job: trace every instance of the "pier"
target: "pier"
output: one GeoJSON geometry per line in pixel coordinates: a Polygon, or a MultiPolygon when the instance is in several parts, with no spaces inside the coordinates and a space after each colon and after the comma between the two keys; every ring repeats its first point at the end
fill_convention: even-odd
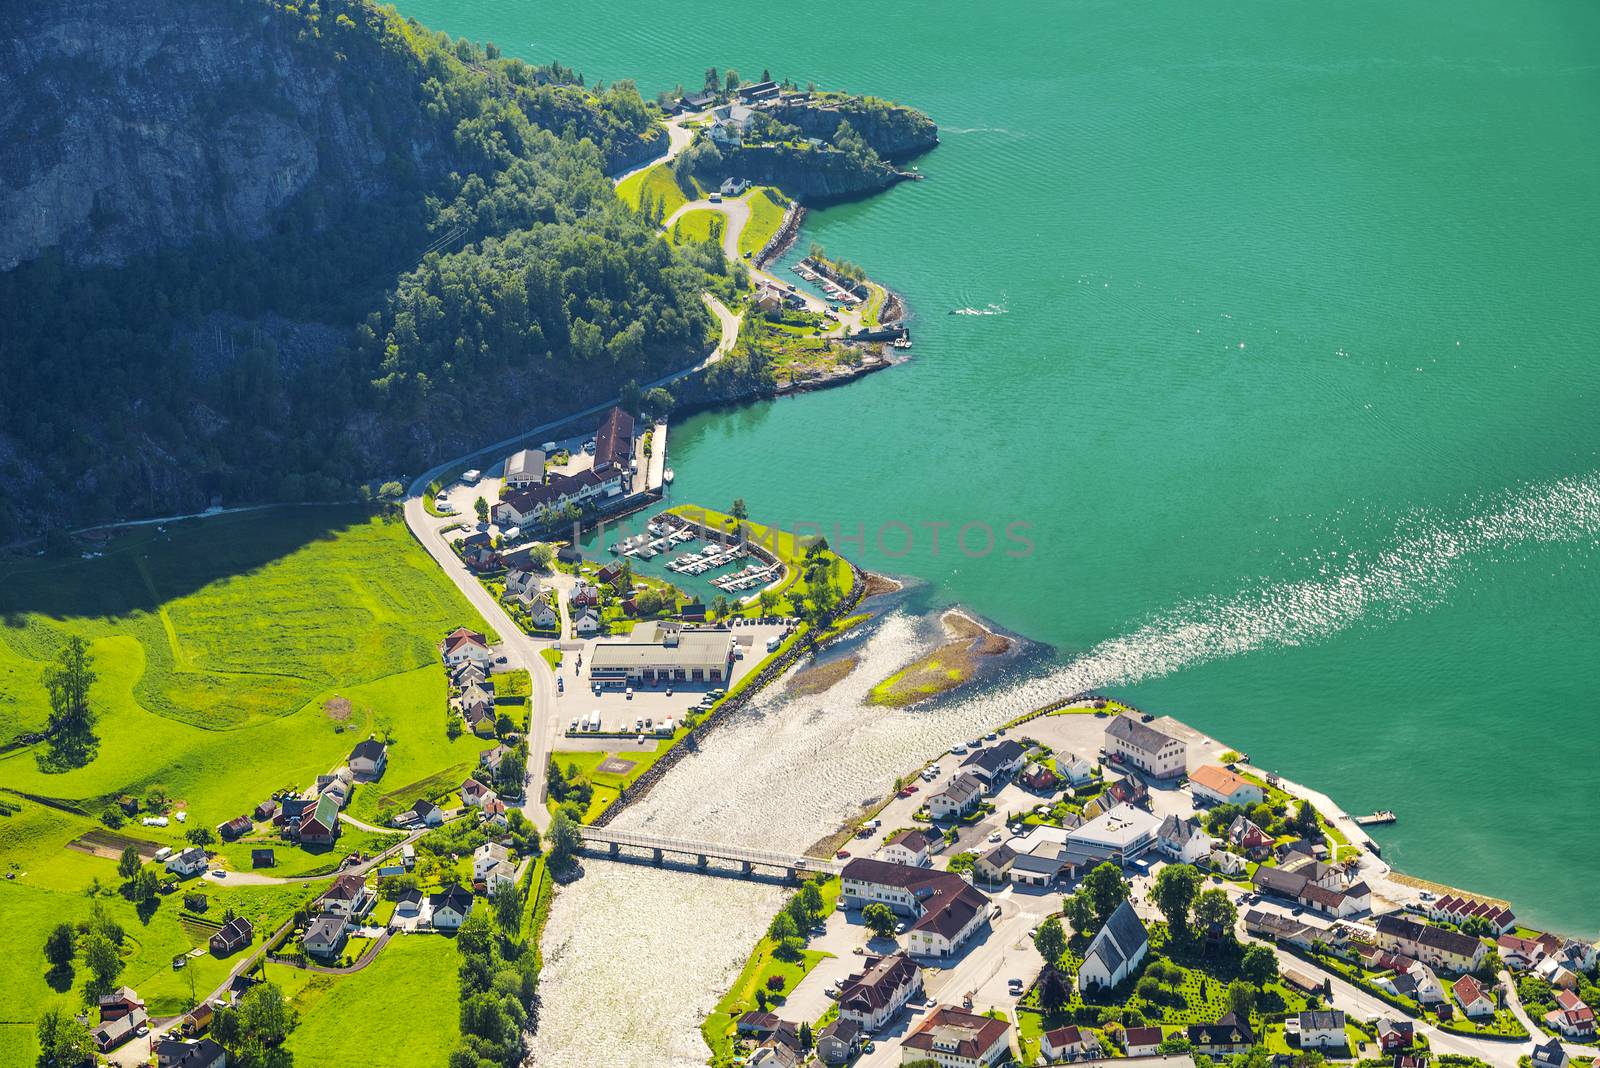
{"type": "Polygon", "coordinates": [[[1377,811],[1369,815],[1353,817],[1354,822],[1362,826],[1368,826],[1390,824],[1397,821],[1397,816],[1393,811],[1385,809],[1377,811]]]}
{"type": "Polygon", "coordinates": [[[670,855],[681,859],[681,863],[705,874],[752,876],[758,867],[781,873],[786,880],[795,880],[804,875],[821,874],[836,875],[841,866],[835,862],[807,856],[728,845],[685,840],[650,834],[600,827],[580,827],[583,854],[663,866],[670,855]],[[712,867],[712,860],[739,866],[737,871],[712,867]]]}

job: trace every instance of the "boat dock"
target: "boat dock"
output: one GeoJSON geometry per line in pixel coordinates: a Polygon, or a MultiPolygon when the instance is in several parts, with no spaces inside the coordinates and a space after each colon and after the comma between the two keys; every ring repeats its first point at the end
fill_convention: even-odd
{"type": "Polygon", "coordinates": [[[1355,823],[1362,826],[1368,826],[1390,824],[1397,821],[1397,816],[1393,811],[1384,809],[1365,816],[1352,817],[1355,823]]]}

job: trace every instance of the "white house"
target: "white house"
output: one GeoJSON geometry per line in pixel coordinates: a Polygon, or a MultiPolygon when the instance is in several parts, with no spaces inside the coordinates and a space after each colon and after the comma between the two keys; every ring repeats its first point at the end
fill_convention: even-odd
{"type": "Polygon", "coordinates": [[[1214,848],[1209,855],[1209,861],[1212,868],[1223,875],[1240,875],[1248,871],[1248,863],[1246,859],[1238,854],[1214,848]]]}
{"type": "Polygon", "coordinates": [[[945,957],[955,954],[988,920],[989,899],[958,874],[879,860],[860,858],[849,861],[841,873],[841,904],[848,909],[879,901],[910,920],[906,936],[908,952],[915,956],[945,957]]]}
{"type": "Polygon", "coordinates": [[[852,1021],[868,1032],[875,1032],[892,1020],[907,1003],[923,989],[921,970],[902,952],[883,957],[868,957],[863,960],[864,970],[840,983],[839,1018],[852,1021]]]}
{"type": "Polygon", "coordinates": [[[1099,1043],[1091,1031],[1075,1026],[1067,1026],[1046,1031],[1041,1037],[1039,1051],[1046,1061],[1052,1063],[1082,1059],[1098,1054],[1100,1050],[1099,1043]]]}
{"type": "Polygon", "coordinates": [[[1154,845],[1161,821],[1149,812],[1124,804],[1119,804],[1092,820],[1069,832],[1067,836],[1067,859],[1077,867],[1092,867],[1104,861],[1126,864],[1136,859],[1154,845]]]}
{"type": "Polygon", "coordinates": [[[1453,984],[1452,991],[1464,1014],[1470,1018],[1480,1018],[1494,1015],[1496,1007],[1494,1001],[1486,992],[1481,983],[1471,975],[1463,975],[1453,984]]]}
{"type": "Polygon", "coordinates": [[[504,463],[503,485],[508,489],[519,489],[541,484],[545,481],[547,455],[542,449],[522,449],[508,457],[504,463]]]}
{"type": "Polygon", "coordinates": [[[448,930],[458,929],[471,912],[474,900],[472,894],[459,887],[451,887],[430,896],[432,924],[435,929],[448,930]]]}
{"type": "Polygon", "coordinates": [[[549,598],[542,593],[526,604],[526,609],[529,615],[530,622],[536,627],[543,629],[553,628],[557,623],[559,618],[557,611],[550,602],[549,598]]]}
{"type": "Polygon", "coordinates": [[[745,105],[735,103],[712,109],[710,135],[713,141],[722,144],[739,144],[749,132],[754,122],[755,112],[745,105]]]}
{"type": "Polygon", "coordinates": [[[1004,1063],[1012,1058],[1010,1039],[1011,1026],[1008,1022],[945,1006],[939,1006],[909,1035],[902,1040],[902,1064],[931,1059],[944,1068],[986,1068],[1004,1063]]]}
{"type": "Polygon", "coordinates": [[[347,872],[337,878],[319,900],[319,906],[324,913],[338,915],[352,920],[364,914],[376,901],[366,886],[364,876],[354,872],[347,872]]]}
{"type": "Polygon", "coordinates": [[[1343,1011],[1302,1011],[1297,1017],[1301,1049],[1316,1049],[1341,1048],[1347,1045],[1345,1026],[1346,1020],[1343,1011]]]}
{"type": "Polygon", "coordinates": [[[1178,862],[1194,865],[1210,855],[1215,843],[1203,830],[1198,821],[1193,818],[1181,819],[1170,814],[1161,824],[1157,832],[1157,846],[1167,855],[1178,862]]]}
{"type": "Polygon", "coordinates": [[[503,492],[493,511],[495,522],[503,528],[513,526],[523,528],[557,518],[570,506],[581,507],[595,500],[622,493],[622,472],[616,471],[598,472],[591,468],[569,475],[552,471],[544,483],[503,492]]]}
{"type": "Polygon", "coordinates": [[[483,881],[488,871],[497,865],[508,861],[510,854],[505,846],[495,842],[486,842],[475,850],[473,856],[473,881],[483,881]]]}
{"type": "Polygon", "coordinates": [[[955,775],[943,790],[929,797],[927,805],[930,816],[936,820],[949,819],[967,815],[975,809],[981,801],[984,789],[982,781],[965,772],[955,775]]]}
{"type": "Polygon", "coordinates": [[[1129,1058],[1152,1057],[1158,1055],[1159,1047],[1164,1040],[1163,1029],[1158,1026],[1127,1027],[1124,1033],[1125,1052],[1129,1058]]]}
{"type": "Polygon", "coordinates": [[[1062,752],[1055,755],[1054,766],[1057,773],[1065,782],[1074,787],[1085,785],[1093,779],[1094,765],[1084,758],[1075,754],[1062,752]]]}
{"type": "Polygon", "coordinates": [[[492,661],[492,655],[486,638],[483,634],[460,627],[448,634],[441,645],[441,653],[445,664],[451,667],[469,661],[486,670],[492,661]]]}
{"type": "Polygon", "coordinates": [[[368,781],[380,778],[386,768],[387,750],[386,744],[370,738],[357,744],[351,752],[348,762],[348,768],[354,777],[368,781]]]}
{"type": "Polygon", "coordinates": [[[1129,902],[1123,901],[1088,946],[1077,977],[1079,989],[1084,990],[1094,987],[1108,988],[1116,986],[1132,973],[1147,954],[1149,947],[1148,933],[1129,902]]]}
{"type": "Polygon", "coordinates": [[[1188,774],[1191,792],[1197,802],[1249,806],[1262,803],[1265,799],[1265,792],[1262,787],[1225,768],[1215,765],[1203,765],[1188,774]]]}
{"type": "Polygon", "coordinates": [[[878,852],[879,858],[893,863],[924,867],[930,864],[931,841],[921,830],[911,829],[902,831],[892,837],[878,852]]]}
{"type": "Polygon", "coordinates": [[[1187,747],[1184,742],[1153,727],[1134,714],[1124,713],[1112,718],[1105,731],[1105,749],[1108,759],[1137,769],[1156,779],[1171,779],[1181,777],[1186,769],[1187,747]]]}
{"type": "Polygon", "coordinates": [[[600,620],[596,612],[591,608],[584,607],[573,620],[572,624],[574,633],[578,635],[592,635],[598,632],[600,628],[600,620]]]}
{"type": "Polygon", "coordinates": [[[481,809],[487,801],[495,797],[495,791],[483,783],[469,777],[463,782],[460,792],[464,806],[481,809]]]}
{"type": "Polygon", "coordinates": [[[742,194],[751,184],[747,179],[729,177],[724,180],[720,187],[721,194],[725,196],[736,196],[742,194]]]}
{"type": "Polygon", "coordinates": [[[206,869],[206,854],[198,847],[192,846],[171,857],[166,861],[166,869],[182,878],[186,878],[198,875],[206,869]]]}
{"type": "Polygon", "coordinates": [[[488,869],[484,874],[483,879],[486,895],[492,897],[502,885],[514,885],[516,876],[515,867],[508,861],[501,861],[488,869]]]}
{"type": "Polygon", "coordinates": [[[320,957],[331,957],[336,955],[345,944],[349,924],[344,916],[329,913],[317,917],[310,924],[302,937],[302,945],[306,953],[320,957]]]}
{"type": "Polygon", "coordinates": [[[419,798],[414,804],[410,811],[415,822],[424,826],[433,827],[440,826],[444,820],[444,814],[442,809],[426,799],[419,798]]]}

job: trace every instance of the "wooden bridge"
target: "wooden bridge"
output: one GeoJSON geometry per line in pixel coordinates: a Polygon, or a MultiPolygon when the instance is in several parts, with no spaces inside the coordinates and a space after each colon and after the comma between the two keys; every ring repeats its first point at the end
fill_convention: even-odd
{"type": "Polygon", "coordinates": [[[580,827],[583,853],[619,860],[645,861],[659,865],[664,864],[669,856],[682,858],[683,862],[709,874],[731,874],[723,870],[711,868],[714,861],[737,864],[741,875],[750,876],[759,868],[781,871],[784,878],[792,880],[804,875],[818,874],[833,875],[840,871],[841,864],[808,856],[672,838],[658,835],[599,827],[580,827]]]}

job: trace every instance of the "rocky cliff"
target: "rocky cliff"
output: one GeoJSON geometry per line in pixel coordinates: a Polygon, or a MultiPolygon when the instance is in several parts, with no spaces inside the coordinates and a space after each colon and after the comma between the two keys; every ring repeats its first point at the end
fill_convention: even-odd
{"type": "Polygon", "coordinates": [[[708,162],[696,170],[703,181],[712,183],[726,176],[740,177],[757,184],[774,185],[798,199],[812,203],[860,196],[880,190],[903,180],[904,176],[890,165],[879,160],[854,157],[839,151],[779,144],[775,145],[727,146],[720,149],[720,163],[708,162]]]}
{"type": "Polygon", "coordinates": [[[931,149],[938,144],[938,127],[927,115],[915,109],[870,97],[854,97],[841,94],[813,94],[808,99],[788,98],[771,113],[780,122],[797,127],[807,136],[833,142],[842,122],[846,122],[878,155],[891,160],[902,159],[931,149]]]}

